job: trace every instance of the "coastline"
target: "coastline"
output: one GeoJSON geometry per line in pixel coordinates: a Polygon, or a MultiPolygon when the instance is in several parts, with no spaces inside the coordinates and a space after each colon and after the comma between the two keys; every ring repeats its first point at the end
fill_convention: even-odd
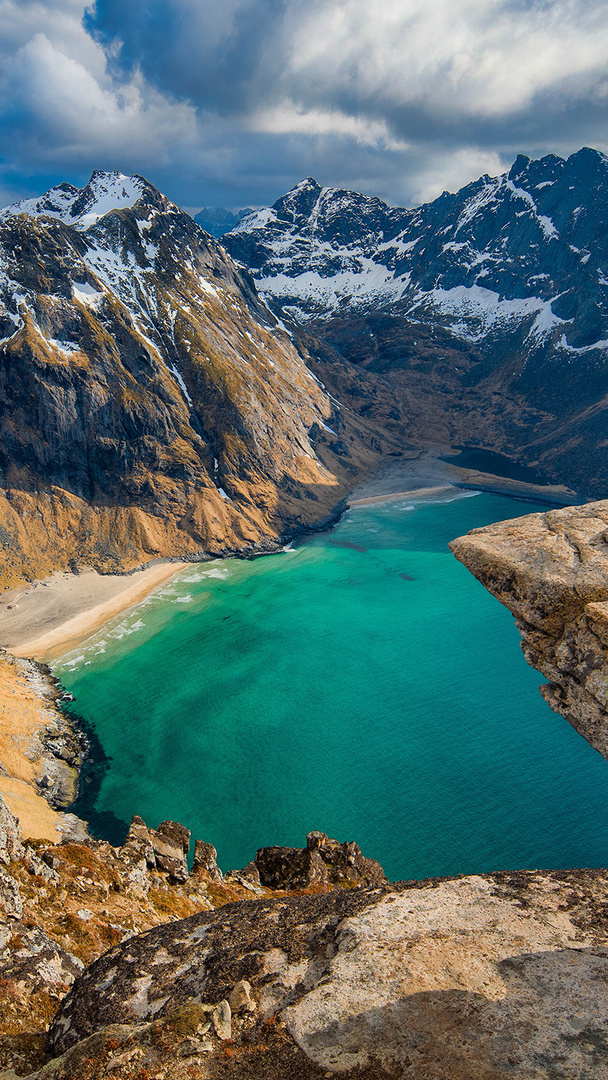
{"type": "MultiPolygon", "coordinates": [[[[112,619],[142,602],[149,594],[189,566],[189,562],[164,560],[124,575],[102,575],[92,568],[75,573],[57,572],[44,581],[36,581],[26,588],[0,592],[0,644],[7,652],[0,660],[0,707],[3,711],[5,736],[0,736],[0,792],[21,822],[26,836],[54,839],[77,820],[56,810],[44,786],[44,778],[49,769],[49,754],[44,745],[44,732],[49,730],[49,718],[56,728],[66,721],[53,698],[51,680],[35,665],[51,663],[86,640],[112,619]],[[36,742],[36,753],[32,756],[32,742],[36,742]]],[[[440,459],[447,447],[410,450],[389,461],[350,493],[346,503],[351,507],[370,505],[398,498],[430,498],[463,489],[482,490],[515,497],[569,503],[577,497],[565,487],[533,485],[448,464],[440,459]]]]}
{"type": "Polygon", "coordinates": [[[392,459],[367,480],[352,491],[347,500],[350,507],[369,505],[401,497],[420,498],[462,489],[482,491],[511,497],[569,505],[581,502],[576,493],[564,485],[538,485],[454,465],[441,460],[441,455],[450,451],[448,447],[433,447],[404,453],[401,457],[392,459]]]}
{"type": "MultiPolygon", "coordinates": [[[[57,572],[46,580],[33,582],[28,588],[0,592],[0,645],[15,657],[50,663],[80,644],[109,621],[142,601],[151,592],[191,564],[184,561],[163,560],[127,574],[100,574],[92,568],[77,573],[57,572]]],[[[399,458],[393,458],[352,491],[346,501],[350,507],[369,505],[397,498],[420,498],[443,494],[463,488],[563,504],[577,502],[576,494],[564,486],[531,484],[456,466],[440,460],[447,447],[435,447],[405,451],[399,458]]]]}
{"type": "Polygon", "coordinates": [[[45,581],[32,583],[28,589],[12,590],[0,594],[0,644],[15,657],[32,659],[44,663],[50,663],[85,640],[113,618],[141,602],[151,592],[191,564],[184,562],[163,562],[125,575],[101,575],[92,569],[75,574],[58,572],[45,581]]]}

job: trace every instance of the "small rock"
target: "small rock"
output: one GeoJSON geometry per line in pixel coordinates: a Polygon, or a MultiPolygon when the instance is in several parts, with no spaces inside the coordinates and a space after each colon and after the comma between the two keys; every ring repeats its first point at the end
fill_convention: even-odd
{"type": "Polygon", "coordinates": [[[6,865],[13,859],[20,857],[23,851],[21,828],[17,819],[11,812],[2,797],[0,795],[0,861],[6,865]]]}
{"type": "Polygon", "coordinates": [[[18,882],[4,869],[0,868],[0,908],[6,918],[20,919],[23,911],[22,901],[18,882]]]}
{"type": "Polygon", "coordinates": [[[215,1031],[219,1039],[224,1040],[228,1040],[232,1038],[231,1023],[232,1014],[230,1006],[227,1000],[223,999],[215,1008],[212,1013],[212,1020],[215,1031]]]}
{"type": "Polygon", "coordinates": [[[231,993],[229,999],[229,1003],[232,1013],[247,1012],[252,1013],[256,1011],[256,1003],[252,995],[252,989],[250,984],[247,980],[242,980],[236,984],[231,993]]]}

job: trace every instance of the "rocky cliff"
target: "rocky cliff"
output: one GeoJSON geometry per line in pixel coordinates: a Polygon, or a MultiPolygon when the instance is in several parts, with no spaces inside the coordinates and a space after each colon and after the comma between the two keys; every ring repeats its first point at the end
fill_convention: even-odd
{"type": "Polygon", "coordinates": [[[522,638],[522,647],[527,661],[550,681],[540,687],[541,693],[555,711],[560,713],[601,753],[608,759],[608,502],[597,502],[501,522],[477,530],[452,542],[451,550],[497,599],[512,611],[522,638]]]}
{"type": "Polygon", "coordinates": [[[353,478],[375,461],[381,448],[377,435],[330,399],[258,295],[249,276],[238,268],[218,243],[142,178],[96,172],[82,191],[65,184],[0,212],[0,583],[5,584],[83,562],[106,569],[127,569],[162,554],[185,555],[264,548],[326,516],[353,484],[353,478]]]}
{"type": "Polygon", "coordinates": [[[608,877],[604,871],[521,872],[389,885],[378,864],[364,857],[355,843],[339,844],[320,833],[309,834],[306,849],[263,848],[246,868],[223,877],[210,844],[196,841],[192,870],[188,870],[189,831],[177,822],[164,822],[154,831],[136,817],[122,848],[86,838],[57,845],[24,842],[17,822],[0,801],[0,1078],[28,1076],[35,1080],[173,1080],[348,1077],[364,1080],[410,1077],[417,1080],[604,1080],[608,1075],[608,986],[608,877]]]}
{"type": "Polygon", "coordinates": [[[394,207],[355,192],[322,187],[309,177],[268,208],[247,216],[222,240],[231,253],[247,265],[271,307],[293,320],[309,349],[318,356],[318,373],[335,396],[413,440],[432,439],[454,445],[471,445],[502,451],[537,468],[553,481],[565,482],[590,498],[604,496],[608,479],[603,451],[608,383],[605,359],[608,346],[608,256],[606,224],[608,157],[586,147],[566,160],[550,155],[538,161],[519,156],[508,173],[497,177],[484,176],[453,194],[446,192],[429,204],[412,209],[394,207]]]}
{"type": "MultiPolygon", "coordinates": [[[[260,900],[311,893],[320,896],[339,890],[353,891],[386,884],[380,864],[364,857],[355,842],[340,844],[321,833],[310,833],[305,849],[263,848],[245,869],[223,875],[216,862],[216,850],[208,843],[197,839],[189,869],[190,831],[178,822],[164,821],[155,829],[148,828],[141,818],[134,818],[124,844],[118,848],[92,838],[81,828],[79,837],[25,842],[19,823],[0,796],[0,1076],[6,1080],[1,1068],[9,1066],[22,1076],[49,1057],[46,1031],[59,1003],[86,965],[113,947],[155,926],[254,897],[260,900]]],[[[73,1061],[62,1074],[78,1079],[102,1074],[82,1069],[73,1061]]],[[[185,1069],[177,1075],[190,1077],[191,1054],[179,1054],[185,1069]]],[[[113,1060],[109,1073],[119,1077],[138,1074],[118,1071],[113,1060]]],[[[140,1053],[130,1055],[141,1068],[140,1053]]]]}

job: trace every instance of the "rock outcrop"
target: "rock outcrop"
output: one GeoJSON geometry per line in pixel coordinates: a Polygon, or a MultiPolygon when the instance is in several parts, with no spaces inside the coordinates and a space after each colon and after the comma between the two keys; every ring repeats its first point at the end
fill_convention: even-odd
{"type": "MultiPolygon", "coordinates": [[[[255,895],[261,901],[287,895],[284,887],[267,888],[247,869],[222,876],[212,845],[196,839],[192,872],[188,870],[190,831],[178,822],[166,821],[153,830],[139,817],[134,818],[123,845],[116,847],[88,836],[53,844],[45,840],[25,841],[18,821],[0,797],[0,1069],[8,1064],[21,1075],[29,1073],[47,1057],[46,1030],[60,1002],[86,965],[122,941],[131,940],[154,926],[229,905],[255,895]]],[[[254,1025],[258,1003],[245,974],[234,981],[226,995],[205,1004],[183,1000],[178,1027],[187,1037],[178,1056],[182,1061],[230,1040],[233,1031],[254,1025]]],[[[377,880],[385,880],[380,865],[364,858],[355,844],[339,844],[321,834],[316,834],[328,851],[350,858],[356,852],[355,864],[347,863],[351,878],[334,885],[328,875],[297,887],[297,893],[331,894],[334,889],[346,893],[352,889],[354,868],[374,868],[377,880]]],[[[80,1072],[72,1055],[66,1076],[79,1080],[98,1073],[80,1072]]],[[[163,1022],[168,1034],[175,1021],[175,1010],[163,1022]]],[[[125,1037],[132,1050],[132,1030],[125,1037]]],[[[111,1070],[118,1067],[110,1053],[111,1070]]],[[[294,858],[308,851],[293,850],[294,858]]]]}
{"type": "Polygon", "coordinates": [[[76,1076],[76,1062],[86,1055],[94,1060],[97,1078],[112,1075],[110,1040],[131,1030],[130,1052],[137,1055],[137,1067],[153,1076],[162,1064],[167,1076],[188,1076],[181,1054],[202,1076],[300,1078],[327,1076],[448,1080],[604,1080],[608,1075],[608,927],[605,902],[608,875],[598,870],[494,875],[241,903],[151,930],[109,951],[77,979],[51,1026],[49,1038],[55,1053],[63,1053],[39,1077],[76,1076]],[[173,1037],[163,1060],[157,1051],[163,1032],[174,1031],[181,1018],[190,1017],[190,1028],[173,1037]],[[222,1043],[229,1032],[229,1058],[222,1043]]]}
{"type": "Polygon", "coordinates": [[[289,889],[305,888],[317,884],[348,887],[371,887],[379,885],[387,880],[379,863],[363,856],[361,850],[355,842],[347,842],[340,844],[323,833],[314,831],[308,834],[306,848],[300,849],[273,846],[261,849],[256,854],[254,866],[261,884],[270,888],[289,889]]]}
{"type": "MultiPolygon", "coordinates": [[[[79,771],[88,749],[87,739],[71,719],[59,706],[64,691],[48,669],[33,662],[14,658],[0,649],[0,697],[2,701],[2,723],[0,733],[0,795],[19,817],[27,836],[55,840],[72,834],[78,823],[73,814],[63,812],[76,800],[79,787],[79,771]]],[[[0,825],[0,860],[2,854],[0,825]]]]}
{"type": "Polygon", "coordinates": [[[595,502],[501,522],[477,529],[451,543],[452,551],[497,599],[512,611],[522,638],[522,647],[528,662],[550,681],[539,689],[553,710],[563,715],[604,757],[608,758],[608,502],[595,502]]]}

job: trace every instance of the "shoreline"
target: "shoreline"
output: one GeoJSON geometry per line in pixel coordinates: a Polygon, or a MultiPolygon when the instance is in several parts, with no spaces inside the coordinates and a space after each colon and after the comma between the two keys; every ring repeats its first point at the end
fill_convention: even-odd
{"type": "MultiPolygon", "coordinates": [[[[39,739],[49,719],[48,703],[41,688],[34,688],[35,673],[24,684],[25,665],[48,664],[80,645],[114,618],[138,605],[153,591],[193,564],[189,561],[165,559],[126,574],[101,575],[91,567],[76,574],[58,571],[45,581],[36,581],[27,587],[0,592],[0,648],[7,650],[3,668],[4,684],[0,689],[0,709],[7,703],[11,714],[10,730],[0,749],[0,791],[30,837],[54,838],[65,828],[67,815],[53,809],[37,785],[43,757],[32,767],[31,738],[39,739]]],[[[400,498],[426,498],[469,489],[540,501],[572,503],[576,495],[565,487],[533,485],[457,467],[440,460],[447,447],[410,450],[384,463],[383,467],[352,491],[345,501],[348,507],[373,505],[400,498]]],[[[328,522],[319,522],[317,532],[328,528],[328,522]]]]}
{"type": "Polygon", "coordinates": [[[192,564],[166,561],[125,575],[100,575],[93,569],[82,571],[78,574],[57,573],[45,581],[32,583],[29,589],[0,593],[0,643],[12,656],[36,660],[41,663],[50,663],[91,636],[107,622],[138,604],[152,592],[192,564]]]}
{"type": "MultiPolygon", "coordinates": [[[[50,664],[86,640],[112,619],[140,603],[152,592],[181,571],[191,566],[191,562],[166,559],[129,573],[101,575],[91,568],[76,574],[58,571],[46,580],[33,582],[28,588],[0,592],[0,645],[13,656],[50,664]]],[[[352,491],[345,501],[349,507],[373,505],[399,498],[425,498],[465,489],[565,505],[578,501],[576,494],[562,485],[536,485],[456,466],[440,460],[448,447],[435,447],[406,451],[400,457],[389,460],[374,474],[352,491]]],[[[327,527],[325,523],[319,523],[319,529],[327,527]]]]}
{"type": "Polygon", "coordinates": [[[411,452],[411,456],[404,455],[388,462],[375,474],[352,491],[347,500],[349,506],[354,507],[375,504],[398,498],[419,498],[454,490],[477,490],[491,494],[563,505],[571,505],[581,502],[576,493],[564,485],[546,485],[534,484],[458,466],[443,461],[442,456],[450,449],[434,447],[411,452]]]}

